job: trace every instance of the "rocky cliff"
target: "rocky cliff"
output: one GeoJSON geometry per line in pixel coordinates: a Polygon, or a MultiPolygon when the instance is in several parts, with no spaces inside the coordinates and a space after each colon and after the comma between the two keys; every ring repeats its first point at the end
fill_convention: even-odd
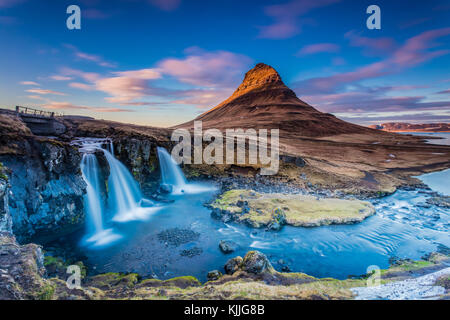
{"type": "Polygon", "coordinates": [[[0,118],[0,161],[8,171],[8,186],[4,182],[0,184],[4,185],[1,198],[4,205],[12,222],[12,230],[20,242],[27,241],[38,235],[42,237],[53,237],[73,231],[82,226],[84,221],[83,197],[86,186],[82,178],[79,166],[81,158],[76,148],[67,143],[48,138],[36,137],[26,128],[18,117],[2,114],[0,118]]]}

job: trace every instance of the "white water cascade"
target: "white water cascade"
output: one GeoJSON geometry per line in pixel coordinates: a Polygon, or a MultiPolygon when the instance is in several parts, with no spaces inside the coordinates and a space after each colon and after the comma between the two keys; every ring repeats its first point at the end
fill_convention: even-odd
{"type": "Polygon", "coordinates": [[[121,238],[121,235],[117,234],[111,229],[105,229],[103,222],[104,207],[101,198],[101,188],[99,175],[100,173],[99,165],[95,153],[95,151],[99,149],[101,145],[101,141],[93,140],[86,140],[81,146],[80,150],[83,154],[82,160],[80,165],[83,178],[86,183],[86,194],[84,198],[84,203],[86,209],[88,232],[85,242],[94,246],[99,246],[116,241],[121,238]]]}
{"type": "Polygon", "coordinates": [[[172,194],[194,193],[198,193],[207,192],[215,189],[210,186],[204,186],[200,184],[196,184],[188,183],[181,169],[176,162],[164,147],[157,147],[157,151],[160,165],[161,175],[162,184],[170,185],[172,188],[172,194]]]}
{"type": "Polygon", "coordinates": [[[113,156],[114,149],[111,139],[82,138],[74,141],[73,144],[78,145],[83,156],[81,163],[81,169],[83,177],[87,185],[86,189],[85,202],[88,230],[88,235],[85,239],[86,243],[92,243],[96,246],[107,244],[119,239],[121,236],[113,232],[113,229],[104,229],[104,220],[112,215],[112,220],[118,222],[124,222],[134,220],[145,220],[152,213],[159,209],[152,201],[143,198],[139,186],[125,166],[113,156]],[[100,151],[104,154],[109,166],[110,172],[108,179],[108,199],[106,208],[101,195],[100,170],[97,158],[95,151],[100,151]]]}

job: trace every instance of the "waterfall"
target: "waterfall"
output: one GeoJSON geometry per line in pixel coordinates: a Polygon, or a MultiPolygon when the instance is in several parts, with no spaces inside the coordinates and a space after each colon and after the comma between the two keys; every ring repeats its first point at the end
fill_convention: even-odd
{"type": "Polygon", "coordinates": [[[172,157],[165,148],[161,147],[157,147],[157,151],[160,165],[161,175],[162,184],[170,185],[172,188],[172,194],[194,193],[198,193],[211,191],[216,189],[210,186],[203,186],[199,184],[194,184],[188,183],[181,169],[172,157]]]}
{"type": "Polygon", "coordinates": [[[114,150],[112,141],[109,139],[85,138],[73,140],[72,144],[79,146],[79,150],[83,155],[80,167],[84,181],[86,182],[86,194],[84,198],[87,221],[88,233],[85,242],[97,246],[113,242],[121,237],[121,235],[114,233],[112,228],[108,229],[104,227],[105,219],[112,216],[112,220],[118,222],[123,222],[133,220],[144,220],[152,213],[160,209],[151,201],[143,198],[138,184],[124,165],[114,157],[114,150]],[[107,206],[105,207],[101,194],[101,186],[100,169],[96,154],[97,151],[103,152],[109,166],[110,172],[107,182],[108,186],[107,206]]]}
{"type": "Polygon", "coordinates": [[[99,175],[100,171],[98,162],[94,152],[100,148],[101,141],[95,140],[87,140],[82,143],[80,150],[83,154],[82,160],[80,166],[83,178],[86,184],[86,194],[84,197],[84,202],[87,218],[88,234],[85,240],[85,242],[94,246],[101,246],[115,241],[121,238],[121,235],[114,233],[113,229],[105,229],[103,223],[104,206],[101,197],[101,187],[99,175]]]}
{"type": "MultiPolygon", "coordinates": [[[[143,218],[149,212],[150,208],[142,208],[143,198],[140,189],[136,181],[124,165],[118,160],[106,149],[102,149],[110,168],[110,175],[108,179],[109,194],[108,201],[109,209],[113,210],[116,213],[112,220],[120,222],[139,219],[143,218]]],[[[153,204],[150,200],[145,199],[146,205],[153,204]]],[[[111,150],[113,150],[112,145],[111,146],[111,150]]]]}
{"type": "Polygon", "coordinates": [[[93,230],[89,230],[95,234],[104,231],[103,227],[102,214],[103,210],[102,205],[100,199],[100,186],[99,179],[98,175],[99,167],[97,159],[95,155],[91,153],[85,153],[82,158],[81,166],[81,170],[83,178],[87,185],[86,190],[87,192],[85,198],[85,205],[87,216],[90,221],[90,225],[93,226],[93,230]]]}
{"type": "Polygon", "coordinates": [[[175,161],[167,151],[164,147],[157,147],[157,149],[160,166],[162,183],[172,186],[173,190],[172,194],[173,193],[177,194],[185,192],[186,187],[187,183],[184,175],[180,168],[175,161]]]}

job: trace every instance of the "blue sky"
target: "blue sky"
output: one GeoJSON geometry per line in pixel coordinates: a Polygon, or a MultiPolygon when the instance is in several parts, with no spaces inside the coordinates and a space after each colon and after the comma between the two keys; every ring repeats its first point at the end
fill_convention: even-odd
{"type": "Polygon", "coordinates": [[[240,83],[246,71],[260,61],[272,65],[299,97],[322,111],[333,113],[343,119],[365,125],[393,121],[418,122],[450,122],[450,5],[448,1],[410,1],[292,0],[288,1],[218,0],[211,1],[191,0],[95,0],[61,1],[0,0],[0,106],[12,108],[16,105],[34,106],[67,114],[91,115],[97,118],[157,126],[169,126],[189,120],[228,97],[240,83]],[[66,25],[66,7],[76,3],[81,9],[81,30],[67,30],[66,25]],[[381,7],[381,30],[368,30],[366,26],[366,9],[371,3],[381,7]]]}

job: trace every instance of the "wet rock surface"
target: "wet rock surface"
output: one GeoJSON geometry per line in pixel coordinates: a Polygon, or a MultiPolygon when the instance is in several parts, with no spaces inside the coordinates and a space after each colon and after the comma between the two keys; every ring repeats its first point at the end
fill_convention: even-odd
{"type": "Polygon", "coordinates": [[[168,229],[163,231],[158,234],[158,238],[160,242],[163,242],[176,247],[189,242],[198,240],[200,234],[192,230],[187,229],[173,228],[172,229],[168,229]]]}
{"type": "Polygon", "coordinates": [[[52,139],[32,137],[20,141],[21,154],[6,154],[0,155],[0,160],[11,172],[9,179],[10,189],[9,200],[9,210],[12,221],[12,228],[19,241],[23,242],[38,236],[43,239],[73,232],[84,224],[84,213],[83,196],[85,192],[86,185],[81,175],[79,168],[81,157],[76,148],[52,139]]]}
{"type": "Polygon", "coordinates": [[[219,247],[222,252],[226,254],[234,252],[238,247],[238,245],[236,242],[228,240],[223,240],[219,242],[219,247]]]}

